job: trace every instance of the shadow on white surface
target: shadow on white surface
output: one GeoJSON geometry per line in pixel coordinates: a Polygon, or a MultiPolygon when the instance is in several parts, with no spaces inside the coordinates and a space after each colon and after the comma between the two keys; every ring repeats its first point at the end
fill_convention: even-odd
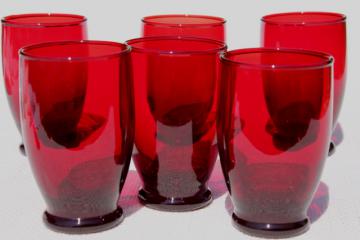
{"type": "Polygon", "coordinates": [[[335,128],[333,132],[331,137],[331,141],[336,145],[334,146],[337,146],[341,144],[344,138],[344,134],[341,126],[340,123],[337,123],[335,128]]]}
{"type": "Polygon", "coordinates": [[[220,197],[226,193],[227,192],[227,188],[224,179],[223,174],[221,168],[220,160],[218,158],[215,164],[213,172],[209,180],[208,185],[212,193],[213,198],[214,200],[220,197]]]}
{"type": "MultiPolygon", "coordinates": [[[[308,209],[307,214],[309,218],[311,223],[313,223],[316,221],[324,214],[328,207],[329,201],[329,192],[328,187],[324,182],[320,182],[320,183],[312,201],[309,208],[308,209]]],[[[225,207],[229,215],[232,216],[234,208],[230,197],[229,194],[226,198],[225,203],[225,207]]]]}
{"type": "Polygon", "coordinates": [[[307,214],[312,224],[316,221],[324,214],[328,207],[329,201],[329,191],[328,187],[324,182],[320,182],[320,183],[316,192],[309,208],[308,209],[307,214]]]}
{"type": "Polygon", "coordinates": [[[129,217],[130,216],[142,208],[144,206],[139,202],[138,197],[138,192],[141,185],[141,182],[139,177],[136,171],[134,170],[129,170],[125,184],[121,193],[120,198],[118,204],[124,211],[125,217],[129,217]]]}

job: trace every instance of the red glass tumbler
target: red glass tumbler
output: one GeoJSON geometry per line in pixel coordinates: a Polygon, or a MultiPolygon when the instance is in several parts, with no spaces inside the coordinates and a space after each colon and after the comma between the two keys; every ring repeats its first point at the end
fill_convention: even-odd
{"type": "Polygon", "coordinates": [[[171,14],[169,15],[163,15],[147,16],[142,19],[143,27],[143,37],[158,36],[188,36],[200,38],[206,38],[215,40],[225,42],[225,26],[226,20],[220,17],[200,15],[178,14],[171,14]]]}
{"type": "MultiPolygon", "coordinates": [[[[11,111],[16,123],[17,128],[21,131],[20,122],[19,99],[19,81],[18,74],[19,70],[18,63],[19,58],[18,53],[19,49],[25,46],[44,42],[70,40],[81,40],[87,38],[86,25],[86,19],[84,16],[69,14],[52,14],[41,13],[39,14],[29,14],[13,15],[2,18],[2,53],[3,71],[7,96],[11,111]]],[[[24,147],[21,143],[20,148],[21,152],[24,153],[24,147]]]]}
{"type": "Polygon", "coordinates": [[[134,135],[133,90],[130,63],[130,47],[120,43],[97,41],[67,41],[61,42],[44,43],[23,48],[20,53],[21,109],[21,123],[24,142],[35,177],[47,204],[44,220],[50,228],[67,232],[90,232],[103,230],[118,224],[122,219],[122,211],[117,202],[127,174],[132,150],[134,135]]]}
{"type": "Polygon", "coordinates": [[[218,153],[215,140],[216,102],[216,92],[218,81],[219,53],[225,50],[225,44],[214,40],[183,37],[169,37],[152,37],[129,40],[127,43],[132,47],[132,62],[134,73],[135,119],[135,144],[137,152],[134,153],[134,163],[143,182],[143,186],[139,193],[139,199],[147,206],[161,210],[176,211],[194,210],[208,205],[212,201],[211,193],[206,184],[212,171],[218,153]]]}
{"type": "MultiPolygon", "coordinates": [[[[335,129],[342,103],[345,88],[346,76],[346,16],[338,13],[318,12],[291,12],[289,13],[284,13],[268,15],[262,18],[262,46],[274,48],[298,48],[324,52],[334,56],[334,86],[333,129],[335,129]]],[[[330,154],[334,149],[334,143],[330,144],[330,154]]]]}
{"type": "Polygon", "coordinates": [[[314,193],[317,187],[327,153],[331,133],[333,96],[332,89],[332,57],[322,53],[300,50],[260,49],[233,50],[221,56],[222,76],[219,94],[218,115],[218,126],[217,130],[219,151],[222,167],[229,192],[234,205],[233,222],[241,230],[248,233],[268,237],[285,237],[299,234],[308,229],[309,223],[306,213],[314,193]]]}

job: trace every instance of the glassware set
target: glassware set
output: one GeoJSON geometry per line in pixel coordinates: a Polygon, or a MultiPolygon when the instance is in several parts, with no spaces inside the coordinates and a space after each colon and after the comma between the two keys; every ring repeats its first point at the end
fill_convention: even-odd
{"type": "Polygon", "coordinates": [[[87,40],[85,17],[71,14],[24,14],[5,17],[2,21],[2,53],[5,87],[12,113],[24,143],[23,151],[29,159],[36,179],[47,205],[43,221],[53,230],[71,233],[97,232],[113,227],[123,220],[123,211],[117,204],[129,167],[131,157],[143,183],[138,195],[140,202],[149,207],[166,211],[189,211],[205,207],[212,202],[212,194],[207,183],[219,154],[226,184],[234,206],[233,224],[243,232],[264,237],[287,237],[303,233],[310,227],[306,211],[319,183],[325,160],[328,154],[332,131],[336,125],[343,97],[346,77],[346,18],[343,14],[319,12],[270,14],[262,18],[262,48],[228,50],[225,41],[225,19],[217,17],[197,15],[160,15],[143,17],[143,37],[121,43],[87,40]]]}

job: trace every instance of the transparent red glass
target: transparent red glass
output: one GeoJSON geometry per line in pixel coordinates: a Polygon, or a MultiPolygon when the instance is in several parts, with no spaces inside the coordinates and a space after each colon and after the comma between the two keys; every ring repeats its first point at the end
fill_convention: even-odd
{"type": "Polygon", "coordinates": [[[117,202],[127,174],[132,150],[134,135],[133,90],[130,63],[130,47],[120,43],[97,41],[66,41],[40,44],[23,48],[20,55],[21,107],[21,123],[24,142],[35,177],[47,204],[44,220],[51,229],[68,232],[90,232],[103,230],[118,224],[122,219],[122,211],[117,202]]]}
{"type": "Polygon", "coordinates": [[[218,79],[219,53],[225,50],[225,44],[214,40],[183,37],[149,37],[131,40],[127,42],[132,48],[132,56],[134,79],[135,105],[135,145],[137,149],[133,157],[136,168],[143,182],[143,186],[139,193],[140,200],[147,206],[162,210],[177,211],[183,211],[192,210],[206,206],[212,201],[211,193],[206,184],[212,171],[217,155],[217,150],[215,138],[216,92],[218,79]]]}
{"type": "MultiPolygon", "coordinates": [[[[17,128],[21,131],[20,123],[19,100],[19,86],[18,71],[19,73],[18,61],[19,57],[18,52],[20,48],[29,45],[39,43],[52,41],[75,40],[87,39],[86,20],[84,16],[69,14],[42,13],[38,14],[29,14],[13,15],[2,18],[2,55],[3,71],[7,96],[11,111],[16,123],[17,128]]],[[[21,145],[19,149],[24,153],[23,145],[21,145]]]]}
{"type": "Polygon", "coordinates": [[[306,213],[314,193],[317,187],[327,153],[331,133],[333,92],[332,91],[332,58],[326,54],[301,50],[260,49],[233,50],[221,56],[222,76],[219,94],[217,134],[220,158],[225,178],[234,207],[233,219],[236,226],[241,230],[251,234],[268,237],[285,237],[299,234],[308,229],[309,223],[306,213]]]}
{"type": "Polygon", "coordinates": [[[337,127],[336,126],[343,99],[346,80],[346,16],[338,13],[318,12],[292,12],[288,13],[284,13],[268,15],[262,18],[262,47],[287,48],[298,48],[324,52],[330,54],[334,57],[334,111],[333,128],[337,127]]]}
{"type": "Polygon", "coordinates": [[[219,17],[200,15],[178,14],[172,14],[170,15],[163,15],[147,16],[142,19],[143,27],[143,37],[160,36],[188,36],[200,38],[205,38],[225,42],[225,19],[219,17]]]}

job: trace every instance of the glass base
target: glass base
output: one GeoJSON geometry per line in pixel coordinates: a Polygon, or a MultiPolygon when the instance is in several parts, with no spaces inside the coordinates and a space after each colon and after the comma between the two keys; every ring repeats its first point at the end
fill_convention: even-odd
{"type": "Polygon", "coordinates": [[[106,230],[114,227],[121,223],[124,217],[122,208],[115,209],[115,211],[105,215],[96,217],[88,218],[81,219],[81,218],[74,219],[59,217],[52,215],[45,211],[43,217],[45,224],[52,230],[59,232],[74,234],[84,234],[98,232],[106,230]]]}
{"type": "Polygon", "coordinates": [[[290,223],[277,224],[261,223],[250,222],[242,219],[238,217],[233,213],[232,217],[233,219],[233,223],[237,229],[249,235],[264,238],[284,238],[293,237],[304,233],[310,228],[310,223],[308,219],[305,219],[301,221],[290,223]]]}
{"type": "Polygon", "coordinates": [[[166,198],[158,195],[154,195],[148,192],[141,188],[138,194],[138,197],[141,203],[150,208],[162,211],[169,211],[176,212],[191,211],[203,208],[210,204],[213,200],[211,192],[208,188],[202,194],[198,194],[194,196],[190,197],[182,198],[166,198]]]}
{"type": "Polygon", "coordinates": [[[335,152],[336,148],[334,143],[331,141],[329,147],[329,149],[328,156],[332,156],[335,152]]]}
{"type": "Polygon", "coordinates": [[[26,156],[26,153],[25,148],[23,143],[22,142],[19,146],[19,150],[22,155],[25,156],[26,156]]]}

